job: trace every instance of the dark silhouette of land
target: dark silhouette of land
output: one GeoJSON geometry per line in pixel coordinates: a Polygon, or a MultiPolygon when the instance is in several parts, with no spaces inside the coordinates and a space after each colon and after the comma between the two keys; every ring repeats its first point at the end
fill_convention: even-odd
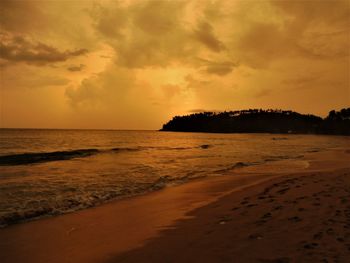
{"type": "Polygon", "coordinates": [[[205,112],[192,114],[184,116],[176,116],[167,123],[163,125],[162,131],[197,132],[226,133],[286,133],[309,134],[350,135],[350,108],[345,108],[338,111],[332,110],[326,118],[321,117],[309,114],[302,114],[288,110],[271,110],[253,109],[236,111],[214,112],[205,112]]]}

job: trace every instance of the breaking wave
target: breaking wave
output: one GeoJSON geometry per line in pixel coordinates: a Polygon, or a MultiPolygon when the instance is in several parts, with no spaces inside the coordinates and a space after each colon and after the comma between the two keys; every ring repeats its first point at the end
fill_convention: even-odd
{"type": "Polygon", "coordinates": [[[20,165],[46,162],[62,160],[68,160],[74,158],[83,157],[87,157],[98,153],[100,151],[97,149],[80,149],[78,150],[64,151],[60,151],[41,153],[28,153],[0,156],[0,165],[20,165]]]}
{"type": "Polygon", "coordinates": [[[140,147],[126,148],[120,147],[108,149],[79,149],[63,151],[46,152],[32,153],[25,153],[6,155],[0,156],[0,166],[19,165],[24,165],[47,162],[69,160],[75,158],[80,158],[89,157],[93,155],[104,153],[109,153],[130,152],[155,149],[162,150],[186,150],[199,148],[200,149],[207,149],[212,146],[205,144],[194,147],[146,147],[148,146],[140,147]]]}

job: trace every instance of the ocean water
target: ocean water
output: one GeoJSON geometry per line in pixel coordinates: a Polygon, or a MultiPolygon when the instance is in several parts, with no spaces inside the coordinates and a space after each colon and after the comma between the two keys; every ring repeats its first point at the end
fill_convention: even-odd
{"type": "Polygon", "coordinates": [[[0,226],[4,227],[10,224],[36,218],[61,214],[97,205],[109,200],[154,191],[173,184],[184,183],[193,179],[202,177],[230,175],[230,171],[249,165],[257,165],[283,159],[297,159],[307,152],[321,151],[333,148],[348,146],[350,137],[310,135],[230,134],[182,133],[150,131],[79,130],[42,130],[20,129],[0,129],[0,226]]]}

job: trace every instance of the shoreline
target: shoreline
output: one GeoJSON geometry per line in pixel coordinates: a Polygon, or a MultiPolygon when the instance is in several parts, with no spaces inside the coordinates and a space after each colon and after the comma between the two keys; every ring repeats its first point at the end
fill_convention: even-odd
{"type": "MultiPolygon", "coordinates": [[[[242,168],[246,168],[252,166],[260,167],[261,165],[266,166],[270,166],[270,163],[282,163],[284,169],[286,164],[294,164],[291,166],[297,168],[295,164],[306,154],[317,152],[320,150],[310,151],[304,153],[304,155],[284,157],[277,157],[260,161],[246,162],[241,162],[239,161],[229,167],[212,171],[216,175],[202,175],[195,177],[185,176],[173,179],[165,177],[161,177],[147,188],[138,190],[134,193],[116,196],[105,200],[98,200],[92,205],[75,208],[73,207],[66,211],[62,211],[54,213],[43,213],[40,211],[32,211],[24,215],[18,214],[14,214],[0,218],[0,229],[14,225],[26,223],[37,220],[45,219],[77,212],[82,210],[89,209],[113,202],[123,200],[130,198],[149,194],[153,192],[161,190],[165,188],[180,185],[207,178],[219,176],[228,176],[236,171],[240,172],[242,168]]],[[[104,150],[94,149],[80,149],[68,151],[59,151],[44,153],[19,154],[11,155],[10,156],[14,156],[27,157],[33,155],[33,156],[40,155],[38,156],[53,155],[54,158],[56,154],[74,153],[83,153],[88,152],[87,158],[90,151],[97,151],[100,153],[109,152],[107,151],[125,150],[127,151],[136,149],[138,148],[113,148],[104,150]]],[[[202,148],[208,145],[199,145],[198,148],[202,148]]],[[[0,156],[0,160],[3,157],[10,157],[8,156],[0,156]]],[[[51,162],[49,159],[44,162],[51,162]]],[[[40,159],[36,161],[40,163],[40,159]]],[[[91,155],[97,154],[96,152],[91,155]]]]}
{"type": "MultiPolygon", "coordinates": [[[[0,229],[0,249],[2,256],[2,262],[75,262],[117,262],[130,260],[144,253],[151,253],[153,247],[148,244],[162,244],[173,236],[166,231],[180,231],[184,229],[183,224],[189,221],[199,223],[204,220],[193,215],[198,211],[203,210],[213,211],[212,204],[223,203],[222,199],[259,189],[288,176],[309,176],[313,173],[323,176],[330,171],[346,173],[350,170],[344,159],[350,155],[347,151],[336,151],[316,153],[308,155],[310,166],[297,172],[288,171],[280,172],[280,170],[275,171],[270,167],[277,167],[280,161],[272,162],[269,166],[252,166],[233,171],[231,176],[226,176],[200,179],[188,183],[170,187],[144,195],[114,201],[92,208],[50,218],[45,218],[0,229]]],[[[182,237],[174,246],[187,238],[182,232],[182,237]]],[[[162,262],[160,258],[155,258],[155,262],[162,262]]],[[[167,252],[175,249],[170,245],[167,252]]]]}

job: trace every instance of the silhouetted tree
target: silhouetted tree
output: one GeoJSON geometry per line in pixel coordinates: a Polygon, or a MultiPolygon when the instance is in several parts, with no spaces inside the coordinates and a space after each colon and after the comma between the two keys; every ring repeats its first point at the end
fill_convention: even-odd
{"type": "Polygon", "coordinates": [[[325,119],[311,114],[302,114],[288,110],[287,111],[279,109],[274,110],[272,109],[265,110],[259,109],[251,109],[238,111],[208,112],[197,113],[184,116],[176,116],[167,123],[163,125],[162,131],[206,132],[227,133],[276,133],[331,134],[337,134],[350,135],[350,108],[346,108],[338,112],[333,110],[329,114],[325,119]]]}

